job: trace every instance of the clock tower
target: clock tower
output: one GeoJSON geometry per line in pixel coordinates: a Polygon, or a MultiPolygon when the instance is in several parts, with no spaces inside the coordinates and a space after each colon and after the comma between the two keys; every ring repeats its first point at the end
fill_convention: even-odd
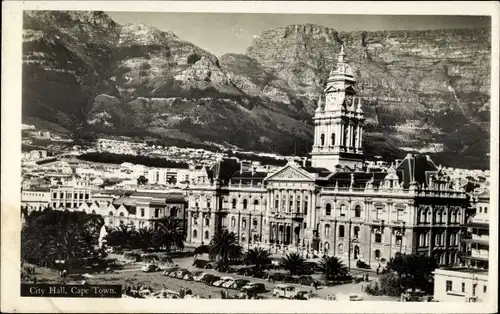
{"type": "Polygon", "coordinates": [[[314,142],[312,152],[312,166],[326,168],[333,172],[337,166],[347,166],[351,168],[361,167],[364,160],[362,146],[362,140],[363,124],[364,120],[362,108],[362,99],[356,95],[357,93],[353,86],[356,84],[353,74],[352,68],[344,60],[345,55],[343,45],[338,57],[338,61],[336,66],[330,73],[323,94],[319,96],[318,105],[313,119],[315,128],[314,135],[314,142]]]}

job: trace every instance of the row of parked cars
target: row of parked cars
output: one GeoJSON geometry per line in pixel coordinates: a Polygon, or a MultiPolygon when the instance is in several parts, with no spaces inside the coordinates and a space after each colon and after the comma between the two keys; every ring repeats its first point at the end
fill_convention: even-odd
{"type": "Polygon", "coordinates": [[[258,270],[254,267],[239,267],[218,265],[218,263],[201,260],[197,260],[193,265],[198,268],[203,269],[213,269],[224,273],[231,274],[235,274],[257,278],[264,279],[275,282],[293,283],[298,284],[310,286],[318,285],[322,284],[320,282],[309,275],[296,276],[292,276],[287,274],[277,272],[269,271],[258,270]]]}
{"type": "Polygon", "coordinates": [[[243,292],[248,292],[259,293],[266,292],[266,288],[264,284],[260,283],[252,283],[248,280],[244,279],[236,279],[227,276],[223,277],[211,274],[201,271],[190,272],[189,270],[185,269],[176,269],[174,270],[165,270],[163,273],[164,276],[168,276],[174,278],[190,281],[202,282],[208,285],[216,287],[239,290],[243,292]]]}

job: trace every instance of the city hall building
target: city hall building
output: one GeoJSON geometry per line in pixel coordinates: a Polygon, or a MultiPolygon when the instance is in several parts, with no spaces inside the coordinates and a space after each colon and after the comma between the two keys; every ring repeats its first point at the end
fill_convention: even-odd
{"type": "Polygon", "coordinates": [[[345,55],[342,48],[336,66],[330,73],[324,92],[319,99],[314,118],[314,141],[310,160],[299,164],[292,161],[274,172],[260,172],[252,167],[244,168],[235,160],[225,159],[191,180],[188,190],[188,224],[187,242],[194,244],[208,244],[215,233],[225,229],[235,233],[244,249],[255,247],[269,248],[274,254],[298,252],[306,256],[337,256],[347,259],[360,259],[372,264],[388,260],[397,253],[417,253],[434,256],[441,265],[457,264],[461,235],[460,226],[465,221],[468,202],[464,189],[448,177],[428,156],[408,154],[405,159],[383,171],[365,167],[362,146],[363,124],[362,98],[357,95],[353,70],[344,60],[345,55]]]}

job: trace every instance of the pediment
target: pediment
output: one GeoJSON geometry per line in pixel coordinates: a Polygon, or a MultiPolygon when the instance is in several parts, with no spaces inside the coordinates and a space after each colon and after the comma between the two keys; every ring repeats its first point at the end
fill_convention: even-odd
{"type": "Polygon", "coordinates": [[[266,180],[268,181],[271,180],[278,180],[299,181],[314,181],[314,177],[311,174],[304,170],[299,168],[294,167],[290,165],[288,165],[283,168],[270,175],[266,180]]]}
{"type": "Polygon", "coordinates": [[[339,91],[338,89],[331,85],[327,87],[324,91],[326,93],[336,92],[339,91]]]}

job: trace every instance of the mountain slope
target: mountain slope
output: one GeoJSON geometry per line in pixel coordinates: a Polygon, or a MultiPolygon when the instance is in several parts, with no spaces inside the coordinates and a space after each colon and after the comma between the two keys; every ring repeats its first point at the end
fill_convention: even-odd
{"type": "Polygon", "coordinates": [[[489,50],[489,31],[481,29],[463,30],[356,32],[342,33],[317,25],[293,25],[264,32],[256,38],[245,54],[226,54],[219,59],[212,54],[167,32],[144,25],[119,25],[102,12],[27,11],[24,16],[23,51],[23,121],[59,125],[78,137],[83,133],[123,134],[196,144],[207,142],[226,143],[246,149],[272,151],[288,154],[309,152],[312,142],[311,118],[324,82],[335,62],[340,45],[344,43],[348,61],[356,72],[359,93],[365,97],[364,109],[367,119],[365,149],[371,156],[379,154],[399,154],[397,147],[424,147],[431,143],[444,143],[447,151],[473,155],[487,152],[489,121],[489,50]]]}

